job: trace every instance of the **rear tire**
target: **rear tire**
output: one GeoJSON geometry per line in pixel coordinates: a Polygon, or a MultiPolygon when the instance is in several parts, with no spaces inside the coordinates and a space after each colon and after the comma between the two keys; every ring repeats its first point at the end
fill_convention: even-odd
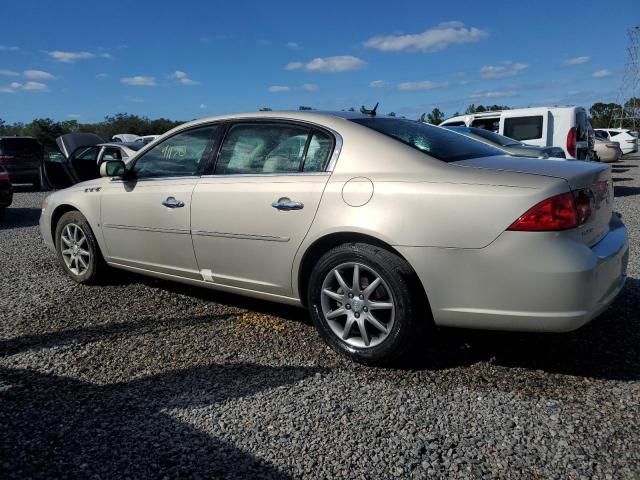
{"type": "Polygon", "coordinates": [[[380,247],[362,243],[349,243],[334,248],[322,256],[312,271],[308,291],[308,304],[313,322],[326,343],[343,356],[358,362],[373,365],[389,365],[401,359],[410,351],[420,327],[429,324],[429,318],[419,318],[421,301],[417,297],[415,275],[407,262],[397,255],[380,247]],[[354,278],[359,278],[357,285],[354,278]],[[370,284],[372,289],[366,290],[370,284]]]}
{"type": "Polygon", "coordinates": [[[97,242],[90,226],[85,217],[78,211],[73,210],[63,214],[56,226],[55,239],[56,249],[59,261],[66,273],[75,281],[82,284],[93,283],[101,276],[106,267],[97,242]]]}

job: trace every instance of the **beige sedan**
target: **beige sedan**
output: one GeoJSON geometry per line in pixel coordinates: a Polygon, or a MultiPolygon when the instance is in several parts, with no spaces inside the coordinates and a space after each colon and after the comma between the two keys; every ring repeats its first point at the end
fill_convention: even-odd
{"type": "Polygon", "coordinates": [[[615,162],[619,161],[622,156],[622,151],[619,142],[617,142],[601,139],[596,137],[594,144],[594,150],[596,154],[599,161],[608,163],[615,162]]]}
{"type": "Polygon", "coordinates": [[[610,167],[592,162],[563,162],[507,156],[502,151],[441,128],[366,111],[362,113],[268,112],[215,117],[183,124],[142,149],[126,166],[121,160],[102,163],[100,177],[51,194],[43,204],[40,226],[45,243],[55,252],[64,271],[79,284],[95,281],[109,266],[166,279],[308,308],[323,339],[341,354],[365,363],[389,363],[420,344],[418,332],[441,326],[533,331],[566,331],[580,327],[603,311],[617,295],[625,282],[628,253],[627,229],[612,211],[613,199],[610,167]]]}

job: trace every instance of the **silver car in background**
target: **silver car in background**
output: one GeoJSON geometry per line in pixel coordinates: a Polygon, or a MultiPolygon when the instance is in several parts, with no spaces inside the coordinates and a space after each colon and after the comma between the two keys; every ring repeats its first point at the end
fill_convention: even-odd
{"type": "Polygon", "coordinates": [[[416,333],[433,325],[521,331],[567,331],[578,328],[605,310],[624,286],[628,256],[627,230],[614,210],[610,167],[599,163],[550,161],[507,156],[500,150],[446,130],[409,120],[345,112],[263,112],[209,118],[184,124],[144,148],[127,164],[111,160],[101,164],[101,177],[52,194],[43,203],[40,225],[44,241],[57,255],[64,270],[78,283],[92,282],[101,276],[106,265],[198,286],[307,307],[320,334],[335,350],[357,361],[374,364],[391,363],[416,344],[416,333]]]}

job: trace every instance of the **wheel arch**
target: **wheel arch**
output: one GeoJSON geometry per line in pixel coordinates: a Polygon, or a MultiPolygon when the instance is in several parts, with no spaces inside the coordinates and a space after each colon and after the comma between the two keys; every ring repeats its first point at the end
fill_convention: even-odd
{"type": "Polygon", "coordinates": [[[50,224],[51,232],[51,237],[55,243],[55,234],[57,225],[61,217],[66,213],[70,211],[81,211],[77,207],[70,204],[62,204],[57,206],[54,210],[51,215],[51,220],[50,224]]]}
{"type": "Polygon", "coordinates": [[[315,240],[305,251],[299,265],[297,279],[297,283],[299,298],[303,305],[307,307],[307,292],[310,276],[314,265],[321,257],[325,253],[336,246],[347,243],[364,243],[376,246],[388,251],[396,255],[406,262],[412,272],[412,276],[411,280],[416,287],[416,293],[420,296],[419,300],[431,316],[431,310],[425,288],[410,262],[399,252],[391,245],[380,239],[368,234],[356,232],[334,232],[321,237],[315,240]]]}

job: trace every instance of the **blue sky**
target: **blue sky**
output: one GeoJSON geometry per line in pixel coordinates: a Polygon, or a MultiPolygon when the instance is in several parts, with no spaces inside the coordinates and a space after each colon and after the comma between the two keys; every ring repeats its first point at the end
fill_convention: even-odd
{"type": "Polygon", "coordinates": [[[265,106],[275,109],[297,109],[300,104],[328,111],[380,102],[380,112],[392,111],[412,117],[438,106],[448,115],[473,103],[533,106],[544,104],[575,104],[589,106],[595,101],[616,100],[626,57],[627,28],[640,23],[640,12],[636,0],[600,2],[540,0],[530,7],[515,1],[496,2],[358,1],[326,2],[322,5],[296,1],[224,1],[143,2],[114,0],[101,3],[71,0],[54,2],[24,0],[4,4],[0,50],[0,117],[6,121],[29,121],[36,117],[94,122],[109,114],[122,112],[184,120],[222,113],[252,111],[265,106]]]}

